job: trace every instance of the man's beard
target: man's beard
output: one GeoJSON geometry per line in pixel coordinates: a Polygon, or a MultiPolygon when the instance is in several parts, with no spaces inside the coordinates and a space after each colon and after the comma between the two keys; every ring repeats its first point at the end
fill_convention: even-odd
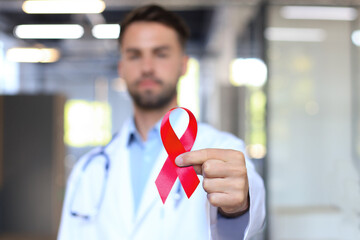
{"type": "MultiPolygon", "coordinates": [[[[153,110],[160,109],[164,107],[170,103],[176,95],[177,94],[176,89],[176,84],[172,85],[172,84],[165,85],[164,82],[156,78],[150,78],[157,84],[163,85],[162,86],[162,91],[158,94],[155,93],[151,90],[147,90],[144,92],[140,92],[135,90],[130,87],[128,90],[136,106],[144,110],[153,110]]],[[[135,86],[139,84],[143,80],[141,79],[140,79],[135,82],[135,86]]]]}

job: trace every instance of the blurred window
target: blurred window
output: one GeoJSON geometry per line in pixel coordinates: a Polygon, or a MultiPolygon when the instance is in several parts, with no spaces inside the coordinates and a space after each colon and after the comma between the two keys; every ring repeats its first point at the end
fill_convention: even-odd
{"type": "Polygon", "coordinates": [[[101,102],[80,100],[69,100],[65,106],[65,131],[64,140],[67,145],[74,147],[82,147],[91,146],[104,145],[110,141],[111,137],[111,108],[109,104],[105,102],[101,102]]]}
{"type": "Polygon", "coordinates": [[[194,58],[190,58],[188,62],[188,66],[186,74],[180,78],[178,85],[178,100],[179,106],[187,108],[192,111],[196,118],[199,118],[200,114],[199,103],[199,61],[194,58]]]}

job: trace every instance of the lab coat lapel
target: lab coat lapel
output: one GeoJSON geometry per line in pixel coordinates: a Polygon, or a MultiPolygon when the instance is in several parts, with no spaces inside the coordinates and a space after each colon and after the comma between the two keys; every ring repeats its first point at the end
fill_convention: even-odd
{"type": "Polygon", "coordinates": [[[125,228],[131,233],[134,226],[134,212],[133,197],[131,185],[130,166],[130,162],[129,153],[127,145],[128,141],[130,119],[124,125],[121,131],[120,140],[120,144],[116,146],[112,146],[117,149],[112,150],[116,153],[116,161],[114,161],[113,172],[114,179],[113,184],[116,186],[112,189],[117,189],[116,193],[116,197],[117,205],[119,209],[119,213],[123,219],[122,223],[126,224],[125,228]]]}
{"type": "Polygon", "coordinates": [[[138,213],[136,217],[135,218],[136,225],[140,224],[143,219],[155,204],[157,204],[161,203],[161,199],[158,193],[155,183],[156,178],[160,171],[164,162],[167,157],[167,152],[163,149],[162,149],[160,154],[155,163],[148,180],[140,203],[138,213]]]}
{"type": "MultiPolygon", "coordinates": [[[[155,184],[155,181],[164,163],[168,156],[167,152],[165,150],[163,146],[162,149],[151,172],[149,179],[147,182],[140,204],[138,213],[136,217],[136,225],[140,224],[144,218],[154,205],[159,204],[163,205],[160,196],[155,184]]],[[[177,133],[182,131],[180,130],[186,129],[188,122],[186,119],[187,115],[185,114],[181,114],[176,121],[173,128],[177,133]],[[181,129],[177,132],[176,129],[181,129]]]]}

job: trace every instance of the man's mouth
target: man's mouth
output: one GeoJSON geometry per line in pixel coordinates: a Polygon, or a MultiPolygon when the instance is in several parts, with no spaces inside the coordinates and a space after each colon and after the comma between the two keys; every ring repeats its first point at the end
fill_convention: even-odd
{"type": "Polygon", "coordinates": [[[145,78],[141,79],[138,83],[138,86],[141,87],[148,88],[161,85],[161,82],[155,79],[151,78],[145,78]]]}

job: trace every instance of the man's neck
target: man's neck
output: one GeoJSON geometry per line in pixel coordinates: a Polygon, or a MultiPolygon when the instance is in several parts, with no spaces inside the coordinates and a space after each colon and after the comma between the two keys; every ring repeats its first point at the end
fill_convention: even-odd
{"type": "Polygon", "coordinates": [[[148,133],[151,128],[172,108],[176,107],[177,105],[176,98],[169,103],[169,104],[162,108],[150,110],[145,110],[140,108],[136,106],[134,106],[134,111],[135,123],[136,127],[142,138],[145,142],[147,139],[148,133]]]}

